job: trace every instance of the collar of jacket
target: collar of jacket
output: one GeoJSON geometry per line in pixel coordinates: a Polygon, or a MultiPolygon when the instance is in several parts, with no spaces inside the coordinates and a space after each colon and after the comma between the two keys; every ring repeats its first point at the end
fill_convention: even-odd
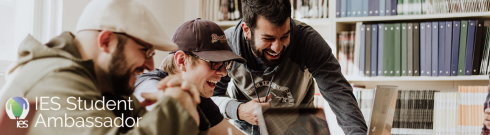
{"type": "Polygon", "coordinates": [[[18,59],[11,68],[7,69],[9,74],[16,70],[18,68],[30,61],[38,59],[54,57],[60,57],[64,58],[69,59],[79,64],[85,68],[95,77],[94,64],[92,60],[82,60],[78,49],[74,41],[75,36],[70,32],[64,32],[50,40],[47,44],[43,44],[30,35],[27,36],[21,43],[19,47],[18,54],[18,59]]]}

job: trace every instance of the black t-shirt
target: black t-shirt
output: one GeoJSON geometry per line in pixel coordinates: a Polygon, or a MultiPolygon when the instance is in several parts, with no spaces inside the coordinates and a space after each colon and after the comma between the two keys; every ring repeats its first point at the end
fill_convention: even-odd
{"type": "MultiPolygon", "coordinates": [[[[213,127],[221,122],[224,118],[221,114],[219,108],[212,100],[213,99],[201,97],[201,103],[198,105],[208,120],[211,125],[211,127],[213,127]]],[[[159,81],[169,75],[168,74],[168,73],[158,69],[153,70],[155,71],[148,72],[137,76],[137,80],[134,87],[138,87],[143,81],[151,80],[155,80],[159,81]]]]}
{"type": "Polygon", "coordinates": [[[197,106],[199,106],[206,117],[211,125],[209,126],[213,127],[221,122],[224,118],[221,114],[219,109],[217,105],[211,100],[213,99],[201,97],[201,103],[197,106]]]}

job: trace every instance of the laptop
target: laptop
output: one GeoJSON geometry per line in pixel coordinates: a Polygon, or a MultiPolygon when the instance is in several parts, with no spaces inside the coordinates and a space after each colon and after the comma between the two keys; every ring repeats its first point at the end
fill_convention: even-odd
{"type": "Polygon", "coordinates": [[[373,98],[374,98],[373,110],[371,114],[371,119],[370,126],[368,129],[368,135],[390,135],[393,122],[393,118],[395,110],[396,105],[396,101],[398,93],[398,86],[386,85],[377,85],[374,92],[375,94],[373,98]]]}
{"type": "Polygon", "coordinates": [[[258,107],[257,111],[257,115],[259,126],[260,134],[263,135],[304,135],[315,135],[317,134],[326,135],[330,134],[323,109],[315,108],[272,108],[265,110],[262,114],[262,108],[258,107]]]}

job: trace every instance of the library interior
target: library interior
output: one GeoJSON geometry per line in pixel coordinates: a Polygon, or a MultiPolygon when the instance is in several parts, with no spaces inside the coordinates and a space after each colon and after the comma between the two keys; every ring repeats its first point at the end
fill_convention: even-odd
{"type": "MultiPolygon", "coordinates": [[[[80,134],[243,134],[319,134],[346,135],[350,134],[393,135],[490,135],[490,0],[0,0],[0,130],[0,134],[44,134],[57,133],[80,134]],[[49,127],[50,117],[117,117],[127,115],[138,119],[138,127],[49,127]],[[134,99],[135,110],[67,110],[67,96],[90,103],[104,99],[121,100],[134,99]],[[124,55],[132,52],[119,50],[120,35],[127,37],[123,42],[139,44],[147,58],[137,61],[140,55],[124,55]],[[42,105],[48,107],[59,106],[59,110],[38,110],[28,105],[39,105],[37,98],[44,96],[61,96],[52,104],[42,105]],[[42,113],[49,126],[35,127],[42,113]],[[136,62],[144,63],[142,68],[127,66],[136,62]],[[118,94],[128,85],[129,96],[118,94]],[[215,73],[202,83],[197,82],[211,72],[215,73]],[[94,41],[92,47],[85,46],[89,39],[94,41]],[[211,95],[202,94],[211,87],[211,95]],[[189,59],[192,64],[186,68],[189,59]],[[81,78],[71,78],[65,76],[76,76],[81,78]],[[121,75],[129,67],[127,74],[121,75]],[[96,52],[83,52],[92,49],[96,52]]],[[[96,108],[99,104],[90,105],[96,108]]]]}

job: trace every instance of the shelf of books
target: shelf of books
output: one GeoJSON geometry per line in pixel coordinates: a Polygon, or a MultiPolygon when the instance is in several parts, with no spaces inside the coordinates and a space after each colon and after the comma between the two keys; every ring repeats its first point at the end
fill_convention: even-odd
{"type": "MultiPolygon", "coordinates": [[[[456,134],[466,135],[473,134],[479,134],[481,131],[483,120],[483,104],[485,101],[488,90],[488,86],[459,86],[456,92],[444,92],[437,90],[426,89],[424,90],[398,90],[395,109],[393,115],[394,116],[391,134],[416,134],[420,135],[427,134],[443,135],[456,134]]],[[[368,126],[371,124],[371,113],[373,112],[373,108],[376,92],[374,89],[367,89],[362,86],[358,86],[354,88],[353,93],[368,126]]],[[[383,104],[391,104],[385,102],[383,104]]]]}
{"type": "Polygon", "coordinates": [[[420,81],[472,81],[470,80],[479,81],[487,81],[489,80],[489,76],[485,75],[477,75],[473,76],[439,76],[435,77],[429,76],[416,76],[396,77],[386,77],[380,76],[374,77],[370,77],[350,76],[345,76],[345,78],[349,81],[353,82],[360,81],[377,82],[396,81],[411,81],[415,82],[420,81]]]}
{"type": "Polygon", "coordinates": [[[452,13],[432,14],[428,14],[422,15],[418,14],[408,15],[385,16],[378,16],[360,17],[356,17],[336,18],[335,21],[336,22],[342,23],[367,22],[392,21],[397,21],[418,20],[425,20],[442,19],[446,19],[451,18],[449,19],[467,18],[471,17],[473,18],[486,17],[490,17],[490,12],[470,12],[466,13],[452,13]]]}

